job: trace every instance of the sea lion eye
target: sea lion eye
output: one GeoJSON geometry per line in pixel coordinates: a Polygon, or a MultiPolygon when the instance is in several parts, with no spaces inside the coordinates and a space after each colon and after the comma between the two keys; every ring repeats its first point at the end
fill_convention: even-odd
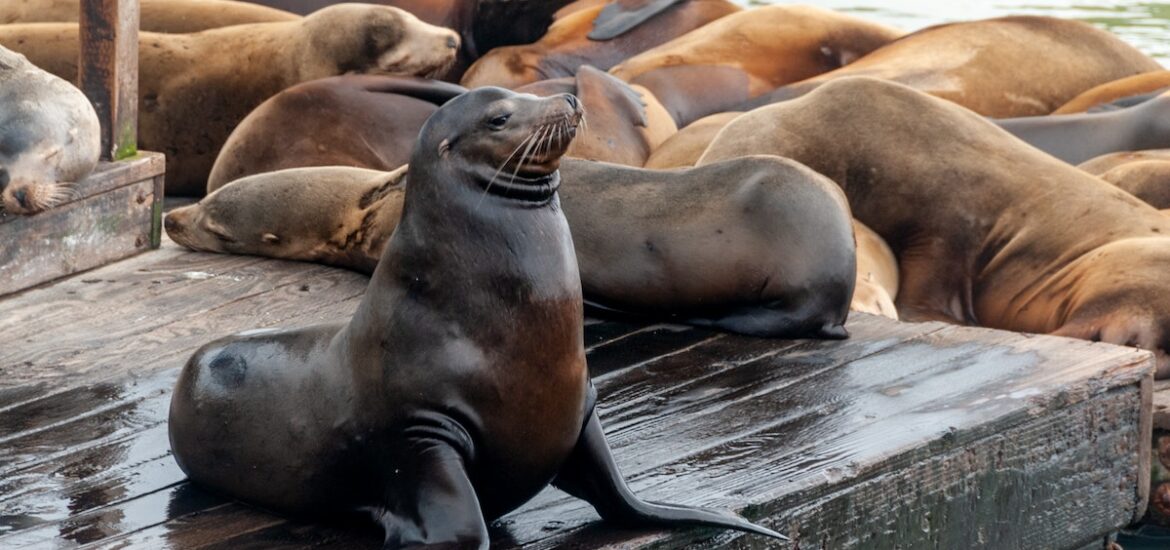
{"type": "Polygon", "coordinates": [[[495,129],[499,129],[503,127],[510,118],[511,114],[502,114],[491,118],[488,122],[489,126],[495,129]]]}

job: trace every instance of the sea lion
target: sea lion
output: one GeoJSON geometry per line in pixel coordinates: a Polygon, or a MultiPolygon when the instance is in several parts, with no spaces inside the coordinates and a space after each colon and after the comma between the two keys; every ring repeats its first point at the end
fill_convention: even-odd
{"type": "MultiPolygon", "coordinates": [[[[391,171],[407,162],[412,144],[426,117],[444,102],[467,90],[454,84],[397,77],[369,76],[342,76],[305,83],[279,93],[257,108],[232,132],[216,160],[207,184],[208,193],[243,176],[295,167],[339,165],[391,171]],[[273,141],[272,135],[288,136],[285,140],[273,141]]],[[[641,166],[651,150],[676,131],[673,121],[648,92],[640,91],[609,75],[586,66],[575,76],[527,85],[519,90],[541,96],[573,92],[585,106],[589,121],[569,147],[568,156],[641,166]]]]}
{"type": "Polygon", "coordinates": [[[1079,168],[1104,180],[1122,189],[1154,207],[1160,210],[1170,209],[1170,149],[1116,153],[1100,156],[1077,166],[1079,168]]]}
{"type": "Polygon", "coordinates": [[[461,83],[468,88],[491,85],[515,88],[528,83],[573,75],[579,66],[587,64],[606,71],[630,56],[666,42],[712,21],[742,9],[726,0],[689,0],[671,6],[651,19],[612,40],[598,41],[586,38],[604,7],[598,6],[574,12],[553,23],[543,37],[530,45],[499,47],[482,56],[464,74],[461,83]]]}
{"type": "MultiPolygon", "coordinates": [[[[140,0],[140,20],[139,27],[140,31],[167,33],[190,33],[233,25],[242,24],[296,20],[301,18],[292,13],[250,3],[228,0],[140,0]]],[[[81,0],[6,0],[0,4],[0,24],[51,22],[78,22],[81,0]]]]}
{"type": "MultiPolygon", "coordinates": [[[[840,338],[857,275],[849,213],[839,190],[828,181],[796,163],[775,157],[741,158],[696,170],[654,171],[566,158],[561,163],[563,207],[573,234],[586,299],[600,309],[689,323],[762,336],[840,338]]],[[[259,175],[233,182],[193,205],[171,211],[165,221],[168,232],[178,244],[201,250],[251,254],[328,263],[369,273],[383,244],[394,231],[402,195],[392,193],[405,184],[363,169],[328,168],[291,170],[259,175]],[[265,208],[276,196],[281,208],[265,208]],[[337,189],[336,198],[316,199],[337,189]]]]}
{"type": "Polygon", "coordinates": [[[572,93],[581,100],[588,115],[587,123],[566,153],[570,157],[641,167],[654,149],[658,147],[678,130],[672,118],[652,94],[642,88],[630,85],[591,66],[582,65],[574,76],[538,82],[519,87],[517,91],[542,96],[558,93],[572,93]]]}
{"type": "Polygon", "coordinates": [[[332,165],[363,167],[379,170],[392,170],[407,163],[414,142],[424,122],[440,105],[467,90],[455,84],[414,78],[367,75],[346,75],[311,81],[293,86],[269,98],[244,118],[228,137],[216,158],[207,181],[208,193],[243,176],[295,167],[332,165]]]}
{"type": "Polygon", "coordinates": [[[1105,83],[1092,88],[1078,95],[1051,113],[1054,114],[1071,114],[1091,112],[1095,109],[1105,107],[1127,98],[1146,97],[1151,94],[1158,95],[1170,88],[1170,71],[1158,70],[1128,77],[1105,83]]]}
{"type": "MultiPolygon", "coordinates": [[[[340,4],[316,12],[302,20],[232,26],[190,34],[141,33],[139,37],[139,147],[167,154],[167,193],[171,195],[202,196],[215,156],[235,126],[254,108],[276,93],[296,83],[351,72],[415,75],[437,72],[452,61],[459,39],[452,31],[423,23],[409,13],[393,8],[360,4],[340,4]]],[[[78,26],[67,22],[0,26],[0,43],[26,54],[32,62],[67,80],[76,80],[78,55],[78,26]]]]}
{"type": "Polygon", "coordinates": [[[643,85],[662,100],[681,127],[709,114],[727,111],[743,100],[844,66],[903,35],[902,31],[838,12],[805,5],[776,5],[750,9],[729,15],[633,57],[612,68],[610,73],[629,82],[643,85]]]}
{"type": "Polygon", "coordinates": [[[776,537],[781,535],[735,516],[701,509],[641,502],[628,488],[614,464],[594,407],[594,395],[585,362],[581,291],[572,242],[556,193],[560,182],[557,167],[581,117],[580,104],[569,95],[539,99],[493,88],[467,93],[441,107],[424,126],[412,154],[401,220],[352,319],[348,323],[243,333],[211,342],[196,352],[182,371],[170,405],[169,432],[175,460],[194,482],[231,497],[293,515],[367,511],[386,529],[385,549],[420,546],[488,548],[487,522],[515,509],[550,483],[593,504],[603,518],[625,525],[703,525],[738,529],[776,537]],[[528,142],[539,145],[518,156],[510,155],[528,142]]]}
{"type": "Polygon", "coordinates": [[[1035,333],[1049,333],[1141,347],[1156,352],[1160,376],[1170,375],[1170,294],[1165,291],[1165,275],[1170,265],[1170,219],[1150,206],[1099,179],[1028,146],[971,111],[900,84],[868,78],[850,78],[828,83],[802,98],[757,109],[734,120],[721,131],[700,160],[699,165],[751,154],[772,154],[792,158],[833,179],[844,189],[855,217],[884,238],[899,260],[900,285],[896,301],[900,317],[910,320],[929,319],[1035,333]]]}
{"type": "Polygon", "coordinates": [[[97,115],[91,103],[81,91],[67,82],[33,65],[24,56],[0,46],[0,218],[4,213],[25,215],[37,213],[57,205],[69,197],[71,184],[86,177],[96,167],[100,154],[100,129],[97,115]]]}
{"type": "Polygon", "coordinates": [[[668,169],[694,166],[717,133],[732,120],[738,117],[742,112],[733,111],[706,116],[691,123],[663,142],[659,147],[655,148],[644,164],[644,167],[652,169],[668,169]]]}
{"type": "Polygon", "coordinates": [[[999,119],[993,122],[1029,144],[1073,165],[1079,164],[1109,153],[1150,149],[1170,148],[1170,95],[1165,94],[1127,109],[1092,113],[1039,116],[999,119]]]}
{"type": "Polygon", "coordinates": [[[898,82],[953,102],[986,116],[1005,118],[1048,114],[1080,93],[1094,86],[1128,76],[1163,69],[1158,63],[1110,33],[1083,22],[1040,16],[1010,16],[990,19],[933,26],[905,36],[841,68],[751,99],[734,109],[747,111],[755,107],[798,97],[829,81],[850,76],[870,76],[898,82]]]}
{"type": "Polygon", "coordinates": [[[884,240],[871,229],[854,219],[853,224],[856,239],[857,257],[856,283],[850,310],[885,316],[897,320],[898,316],[894,300],[897,296],[899,281],[897,259],[884,240]]]}

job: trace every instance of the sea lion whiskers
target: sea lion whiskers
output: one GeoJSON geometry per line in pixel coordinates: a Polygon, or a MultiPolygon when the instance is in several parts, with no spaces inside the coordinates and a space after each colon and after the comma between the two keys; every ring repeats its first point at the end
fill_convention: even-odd
{"type": "Polygon", "coordinates": [[[515,149],[510,153],[496,170],[488,183],[484,186],[484,190],[476,206],[476,211],[478,209],[491,187],[507,164],[515,155],[523,147],[536,136],[534,131],[519,143],[515,149]]]}

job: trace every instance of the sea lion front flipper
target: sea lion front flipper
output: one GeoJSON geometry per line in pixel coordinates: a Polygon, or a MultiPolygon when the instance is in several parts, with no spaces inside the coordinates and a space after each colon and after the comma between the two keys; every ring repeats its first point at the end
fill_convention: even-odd
{"type": "Polygon", "coordinates": [[[590,503],[604,520],[630,527],[657,525],[664,526],[701,526],[729,528],[787,540],[785,536],[763,527],[758,526],[736,515],[697,508],[641,501],[627,486],[613,458],[596,412],[592,412],[586,422],[576,446],[561,468],[552,485],[574,496],[590,503]]]}
{"type": "Polygon", "coordinates": [[[384,527],[386,535],[383,550],[455,548],[488,548],[488,533],[474,488],[468,478],[462,456],[448,443],[435,438],[409,439],[406,459],[398,461],[389,483],[384,508],[373,510],[375,518],[384,527]]]}
{"type": "Polygon", "coordinates": [[[618,0],[607,5],[594,20],[594,26],[592,30],[587,36],[590,40],[601,41],[610,40],[625,33],[683,0],[661,0],[635,1],[631,7],[629,0],[618,0]]]}

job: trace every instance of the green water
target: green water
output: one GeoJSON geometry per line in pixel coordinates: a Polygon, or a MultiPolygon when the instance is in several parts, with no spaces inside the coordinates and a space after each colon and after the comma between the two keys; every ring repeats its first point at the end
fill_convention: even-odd
{"type": "Polygon", "coordinates": [[[1165,65],[1170,66],[1170,4],[1133,1],[1091,2],[1070,3],[1047,0],[1002,1],[980,0],[960,2],[936,0],[809,0],[802,2],[791,2],[780,0],[732,0],[743,5],[757,5],[803,3],[834,9],[901,28],[908,31],[939,23],[993,17],[1012,14],[1047,15],[1082,20],[1109,30],[1165,65]]]}

